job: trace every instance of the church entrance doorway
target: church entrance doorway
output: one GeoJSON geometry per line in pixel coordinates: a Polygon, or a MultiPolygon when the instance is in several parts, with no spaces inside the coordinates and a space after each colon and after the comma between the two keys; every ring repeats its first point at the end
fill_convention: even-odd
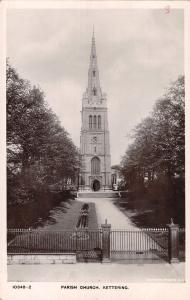
{"type": "Polygon", "coordinates": [[[96,178],[93,182],[93,185],[92,186],[94,191],[96,191],[100,190],[100,183],[96,178]]]}

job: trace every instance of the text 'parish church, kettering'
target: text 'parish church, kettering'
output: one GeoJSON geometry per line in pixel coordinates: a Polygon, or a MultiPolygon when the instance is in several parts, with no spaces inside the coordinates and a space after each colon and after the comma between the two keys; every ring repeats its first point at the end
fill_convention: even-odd
{"type": "Polygon", "coordinates": [[[96,51],[95,38],[93,31],[89,68],[88,73],[88,85],[82,99],[82,122],[80,140],[81,165],[80,182],[80,190],[92,190],[97,191],[101,189],[111,189],[111,163],[110,148],[109,137],[106,94],[102,92],[100,85],[99,74],[96,51]]]}

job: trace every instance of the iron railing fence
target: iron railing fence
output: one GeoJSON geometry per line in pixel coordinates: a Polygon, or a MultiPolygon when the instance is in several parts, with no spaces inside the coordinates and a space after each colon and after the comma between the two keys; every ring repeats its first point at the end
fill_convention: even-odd
{"type": "Polygon", "coordinates": [[[40,229],[8,229],[7,234],[7,242],[8,240],[7,250],[8,254],[38,254],[59,253],[87,251],[95,249],[101,249],[101,230],[91,230],[83,229],[70,231],[70,230],[51,231],[40,229]]]}
{"type": "MultiPolygon", "coordinates": [[[[103,241],[102,229],[93,230],[83,229],[80,229],[73,230],[59,230],[53,231],[42,229],[7,229],[7,254],[53,254],[70,253],[75,252],[79,261],[84,261],[87,259],[101,260],[103,248],[103,244],[105,240],[103,241]]],[[[109,233],[109,238],[106,238],[106,243],[109,243],[111,260],[120,260],[124,259],[129,260],[145,259],[154,260],[164,260],[168,261],[169,229],[167,228],[141,228],[139,229],[112,229],[109,233]]],[[[185,228],[179,228],[179,260],[185,261],[185,228]]]]}
{"type": "Polygon", "coordinates": [[[168,260],[168,228],[140,228],[142,229],[130,230],[111,230],[111,258],[119,260],[120,259],[149,259],[154,260],[161,259],[168,260]]]}

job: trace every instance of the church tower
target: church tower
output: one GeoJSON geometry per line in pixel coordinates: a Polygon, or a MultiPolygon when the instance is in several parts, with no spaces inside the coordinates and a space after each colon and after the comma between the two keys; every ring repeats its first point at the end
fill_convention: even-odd
{"type": "Polygon", "coordinates": [[[83,95],[82,102],[82,122],[80,140],[81,167],[80,178],[80,189],[83,190],[95,190],[94,191],[111,189],[111,162],[109,138],[107,111],[107,103],[106,94],[102,92],[100,84],[99,73],[97,61],[96,49],[94,32],[93,32],[89,67],[88,74],[88,85],[86,90],[83,95]]]}

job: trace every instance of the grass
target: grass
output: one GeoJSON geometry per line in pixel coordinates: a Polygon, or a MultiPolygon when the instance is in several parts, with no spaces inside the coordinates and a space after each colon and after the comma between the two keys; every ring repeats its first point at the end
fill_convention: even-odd
{"type": "Polygon", "coordinates": [[[80,216],[80,211],[85,202],[81,202],[74,200],[69,204],[65,213],[60,214],[59,210],[59,222],[57,223],[47,225],[40,229],[35,229],[30,231],[26,230],[22,230],[19,232],[13,230],[8,239],[9,240],[8,253],[52,253],[56,252],[61,253],[67,251],[76,250],[76,247],[82,247],[86,248],[90,247],[96,248],[99,244],[99,240],[98,225],[95,207],[95,203],[88,203],[89,207],[89,212],[88,231],[95,230],[97,231],[87,233],[88,240],[85,241],[86,237],[86,233],[81,235],[82,234],[76,235],[76,225],[80,216]],[[90,244],[88,241],[90,240],[90,244]]]}
{"type": "MultiPolygon", "coordinates": [[[[55,213],[56,209],[52,210],[53,214],[50,219],[54,219],[54,220],[53,224],[46,224],[46,225],[42,227],[47,230],[53,231],[60,230],[75,230],[80,216],[80,211],[85,202],[77,201],[78,200],[73,200],[68,204],[67,202],[67,207],[63,206],[63,212],[59,206],[58,209],[58,214],[56,215],[55,213]]],[[[89,215],[88,228],[91,229],[98,229],[98,225],[95,207],[94,203],[88,203],[89,207],[89,215]]]]}

